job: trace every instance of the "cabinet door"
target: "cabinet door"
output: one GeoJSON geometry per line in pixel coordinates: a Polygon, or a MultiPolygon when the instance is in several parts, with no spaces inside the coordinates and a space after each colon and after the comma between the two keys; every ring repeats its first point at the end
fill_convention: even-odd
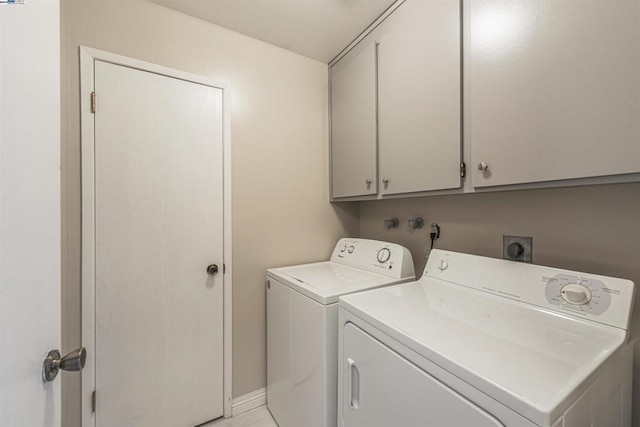
{"type": "Polygon", "coordinates": [[[392,194],[455,188],[460,187],[461,136],[460,71],[460,4],[458,0],[406,2],[395,13],[393,25],[379,40],[378,54],[379,128],[381,194],[392,194]]]}
{"type": "Polygon", "coordinates": [[[468,40],[465,63],[468,79],[465,86],[465,100],[469,106],[467,123],[470,139],[472,164],[470,170],[473,186],[478,187],[631,173],[640,171],[640,2],[636,0],[525,1],[487,0],[472,0],[465,6],[468,40]],[[485,171],[478,170],[479,164],[487,165],[485,171]]]}
{"type": "Polygon", "coordinates": [[[377,194],[376,94],[376,58],[375,43],[356,48],[331,68],[331,149],[332,193],[334,198],[377,194]]]}
{"type": "Polygon", "coordinates": [[[343,371],[343,402],[338,403],[343,406],[342,426],[347,427],[397,426],[409,427],[442,426],[498,427],[502,425],[498,420],[436,379],[349,322],[345,327],[343,339],[344,358],[341,362],[343,371]]]}

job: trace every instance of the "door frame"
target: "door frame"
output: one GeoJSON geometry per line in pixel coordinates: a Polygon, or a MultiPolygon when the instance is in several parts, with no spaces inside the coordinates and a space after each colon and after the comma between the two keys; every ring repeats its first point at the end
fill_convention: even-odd
{"type": "MultiPolygon", "coordinates": [[[[230,86],[227,82],[208,78],[80,45],[80,94],[82,169],[82,240],[82,286],[82,343],[86,347],[89,356],[82,374],[81,397],[82,427],[95,426],[95,418],[91,409],[92,393],[95,389],[95,226],[95,157],[95,125],[94,116],[91,110],[91,94],[94,90],[94,65],[97,60],[216,88],[223,90],[223,266],[223,359],[223,414],[224,418],[232,416],[232,270],[231,161],[230,112],[231,104],[228,92],[230,86]]],[[[99,106],[99,96],[95,102],[99,106]]]]}

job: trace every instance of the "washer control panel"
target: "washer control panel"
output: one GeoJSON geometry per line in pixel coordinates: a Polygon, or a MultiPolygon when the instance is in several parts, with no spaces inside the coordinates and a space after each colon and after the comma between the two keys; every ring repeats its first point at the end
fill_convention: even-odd
{"type": "Polygon", "coordinates": [[[380,264],[384,264],[388,262],[391,257],[391,251],[392,250],[387,247],[382,247],[384,248],[379,249],[377,253],[377,260],[380,264]]]}
{"type": "Polygon", "coordinates": [[[623,279],[536,265],[434,249],[430,254],[421,281],[431,278],[445,280],[453,285],[457,284],[469,289],[473,289],[550,310],[628,330],[635,293],[635,287],[633,282],[623,279]]]}
{"type": "Polygon", "coordinates": [[[397,278],[415,277],[415,272],[412,257],[409,251],[403,246],[392,243],[385,242],[366,239],[354,239],[344,238],[337,243],[330,261],[397,278]]]}
{"type": "Polygon", "coordinates": [[[610,307],[612,291],[602,280],[591,278],[587,276],[583,276],[559,273],[551,277],[545,277],[542,281],[546,281],[545,294],[547,301],[551,304],[566,309],[589,313],[593,315],[601,315],[610,307]]]}

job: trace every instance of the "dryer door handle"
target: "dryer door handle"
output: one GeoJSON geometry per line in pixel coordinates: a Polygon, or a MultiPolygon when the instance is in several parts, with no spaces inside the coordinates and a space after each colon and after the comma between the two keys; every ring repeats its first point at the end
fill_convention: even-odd
{"type": "Polygon", "coordinates": [[[350,392],[349,407],[355,410],[359,409],[360,383],[360,378],[359,371],[354,360],[350,358],[347,358],[347,361],[349,369],[349,394],[350,392]]]}

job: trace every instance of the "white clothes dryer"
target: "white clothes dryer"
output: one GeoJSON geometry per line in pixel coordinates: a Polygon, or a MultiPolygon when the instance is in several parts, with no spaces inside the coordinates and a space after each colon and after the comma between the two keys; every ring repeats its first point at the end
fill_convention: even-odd
{"type": "Polygon", "coordinates": [[[280,268],[269,269],[267,273],[267,407],[280,427],[335,427],[337,418],[338,296],[375,288],[415,280],[413,261],[410,252],[400,245],[365,239],[341,239],[334,248],[330,261],[280,268]]]}
{"type": "Polygon", "coordinates": [[[504,426],[513,427],[631,427],[631,404],[633,344],[627,339],[634,296],[634,284],[626,280],[433,249],[421,280],[341,297],[339,312],[339,386],[338,425],[345,427],[486,427],[504,426]]]}

